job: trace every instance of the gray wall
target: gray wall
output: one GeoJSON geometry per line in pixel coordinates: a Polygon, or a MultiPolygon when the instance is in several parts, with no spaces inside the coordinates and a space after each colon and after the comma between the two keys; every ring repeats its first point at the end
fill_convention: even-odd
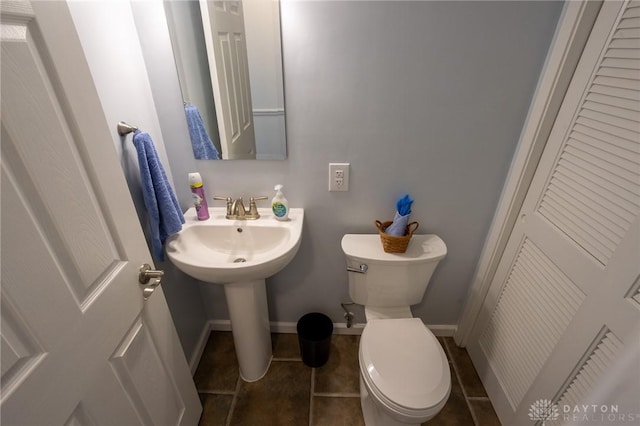
{"type": "MultiPolygon", "coordinates": [[[[162,54],[162,47],[168,43],[168,31],[164,45],[160,36],[150,40],[139,40],[136,30],[148,31],[154,27],[152,9],[142,14],[142,20],[135,20],[132,8],[127,2],[70,2],[69,6],[108,122],[113,124],[112,130],[115,144],[131,194],[135,206],[144,231],[148,231],[148,221],[142,195],[136,151],[132,143],[132,136],[121,137],[116,134],[116,122],[123,120],[138,126],[152,136],[159,155],[171,180],[171,169],[168,164],[177,158],[173,136],[161,126],[163,118],[154,107],[154,87],[147,75],[145,67],[155,66],[144,53],[154,52],[158,56],[162,54]]],[[[155,263],[156,268],[165,270],[162,286],[180,340],[188,361],[196,349],[206,317],[197,284],[186,285],[184,275],[168,261],[155,263]]],[[[184,117],[181,100],[176,106],[178,112],[184,117]]],[[[180,180],[174,182],[176,186],[187,179],[180,173],[180,180]]],[[[164,67],[160,67],[166,74],[170,71],[164,67]]],[[[132,6],[139,6],[141,2],[134,2],[132,6]]],[[[168,44],[169,56],[171,59],[171,48],[168,44]]],[[[183,124],[185,133],[187,124],[183,124]]]]}
{"type": "MultiPolygon", "coordinates": [[[[288,154],[287,161],[170,161],[177,185],[194,168],[202,173],[208,195],[272,195],[274,183],[282,183],[291,206],[306,208],[303,242],[298,255],[288,267],[268,281],[268,294],[272,321],[295,321],[304,313],[315,309],[329,314],[335,322],[344,322],[339,302],[349,300],[344,258],[339,243],[344,233],[375,233],[373,220],[392,218],[396,199],[408,192],[415,200],[412,219],[420,222],[420,233],[437,233],[448,245],[448,254],[437,269],[423,302],[412,310],[428,324],[456,324],[467,293],[562,6],[560,2],[283,2],[282,15],[288,154]],[[351,162],[350,192],[328,193],[328,162],[351,162]]],[[[227,318],[224,295],[218,286],[201,285],[209,318],[227,318]]],[[[363,322],[362,310],[356,309],[356,321],[363,322]]],[[[189,191],[185,184],[177,192],[189,191]]]]}

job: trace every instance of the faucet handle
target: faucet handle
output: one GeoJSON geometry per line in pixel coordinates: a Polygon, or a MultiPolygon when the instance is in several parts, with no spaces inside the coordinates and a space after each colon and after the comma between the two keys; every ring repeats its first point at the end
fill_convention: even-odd
{"type": "Polygon", "coordinates": [[[213,200],[219,200],[226,201],[226,207],[227,211],[226,215],[229,216],[232,214],[231,210],[232,202],[232,198],[230,197],[213,196],[213,200]]]}
{"type": "Polygon", "coordinates": [[[231,197],[227,197],[215,196],[214,195],[213,200],[222,200],[230,203],[231,201],[232,203],[232,199],[231,197]]]}
{"type": "Polygon", "coordinates": [[[258,219],[260,217],[258,211],[257,212],[257,207],[255,202],[261,200],[266,200],[269,198],[266,196],[259,196],[257,197],[250,197],[250,202],[249,215],[254,216],[258,219]]]}

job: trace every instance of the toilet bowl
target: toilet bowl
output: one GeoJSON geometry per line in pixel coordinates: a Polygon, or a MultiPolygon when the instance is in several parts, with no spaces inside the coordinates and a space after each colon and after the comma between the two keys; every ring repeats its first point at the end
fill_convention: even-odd
{"type": "Polygon", "coordinates": [[[361,337],[359,351],[361,405],[366,426],[397,426],[418,425],[434,417],[446,403],[451,389],[451,377],[447,358],[438,340],[419,318],[412,318],[410,306],[421,302],[432,273],[440,260],[446,255],[446,246],[440,238],[434,235],[414,235],[407,252],[402,254],[384,253],[377,235],[364,235],[348,234],[343,237],[341,245],[346,256],[349,273],[349,293],[354,302],[364,305],[367,322],[361,337]]]}
{"type": "Polygon", "coordinates": [[[366,426],[418,425],[434,417],[444,406],[449,396],[451,387],[451,377],[447,358],[436,337],[418,318],[403,319],[374,319],[368,322],[361,336],[359,352],[361,396],[361,403],[366,426]]]}

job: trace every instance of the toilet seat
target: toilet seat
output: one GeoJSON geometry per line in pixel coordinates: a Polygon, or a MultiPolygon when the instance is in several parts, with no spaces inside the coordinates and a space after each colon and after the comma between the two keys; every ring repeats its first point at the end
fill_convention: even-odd
{"type": "Polygon", "coordinates": [[[401,319],[375,319],[368,322],[361,336],[359,355],[361,375],[369,390],[388,412],[395,417],[399,416],[411,419],[430,418],[442,408],[449,396],[451,385],[451,380],[448,361],[440,344],[430,330],[417,318],[405,318],[401,319]]]}

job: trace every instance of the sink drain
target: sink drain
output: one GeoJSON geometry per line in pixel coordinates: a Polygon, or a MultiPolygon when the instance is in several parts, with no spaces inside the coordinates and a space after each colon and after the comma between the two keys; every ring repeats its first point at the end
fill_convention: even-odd
{"type": "Polygon", "coordinates": [[[246,262],[246,259],[244,258],[238,258],[234,260],[233,263],[242,263],[246,262]]]}

